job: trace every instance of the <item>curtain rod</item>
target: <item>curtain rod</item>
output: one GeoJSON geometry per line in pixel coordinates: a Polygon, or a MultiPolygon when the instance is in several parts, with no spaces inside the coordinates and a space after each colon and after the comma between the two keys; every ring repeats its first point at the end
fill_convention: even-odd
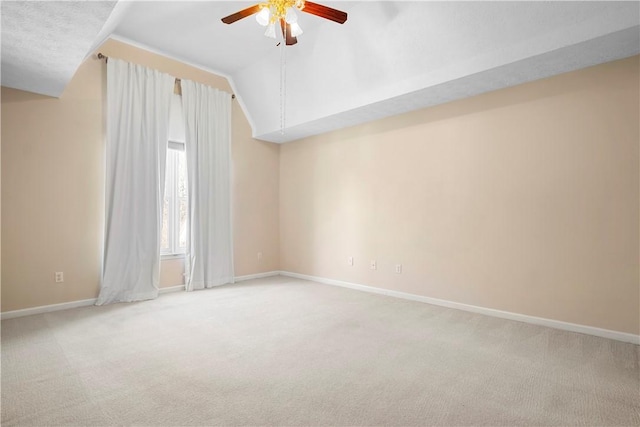
{"type": "MultiPolygon", "coordinates": [[[[97,57],[99,60],[105,59],[105,62],[108,62],[109,57],[101,53],[99,53],[98,52],[97,57]]],[[[175,79],[176,83],[181,83],[181,79],[176,77],[175,79]]],[[[234,99],[236,98],[235,94],[231,94],[233,100],[234,99]]]]}

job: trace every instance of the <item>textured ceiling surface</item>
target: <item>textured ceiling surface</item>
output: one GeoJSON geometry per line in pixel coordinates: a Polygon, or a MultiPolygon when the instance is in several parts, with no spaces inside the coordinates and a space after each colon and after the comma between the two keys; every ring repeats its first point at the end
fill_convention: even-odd
{"type": "MultiPolygon", "coordinates": [[[[175,57],[199,64],[227,76],[254,63],[258,59],[278,53],[275,41],[264,36],[265,28],[257,24],[253,16],[237,21],[231,25],[223,24],[221,18],[237,11],[256,4],[256,1],[143,1],[131,3],[115,31],[116,36],[165,52],[175,57]]],[[[289,48],[294,49],[303,45],[305,36],[316,32],[318,27],[329,24],[335,31],[341,29],[339,25],[305,13],[298,13],[299,23],[305,32],[300,38],[300,44],[289,48]]],[[[322,2],[322,4],[346,10],[355,2],[322,2]]]]}
{"type": "Polygon", "coordinates": [[[500,2],[316,1],[349,12],[347,23],[341,25],[304,13],[299,13],[299,22],[304,31],[298,44],[285,49],[284,56],[273,40],[263,36],[264,29],[251,17],[226,26],[219,18],[256,3],[249,1],[120,1],[114,9],[114,2],[2,2],[2,84],[34,74],[29,87],[11,86],[55,96],[56,91],[43,91],[42,87],[55,87],[60,92],[83,58],[109,36],[165,55],[228,77],[257,138],[275,142],[285,142],[553,75],[640,53],[640,2],[583,1],[561,2],[500,2]],[[286,73],[285,98],[285,132],[281,132],[281,95],[280,79],[282,71],[286,73]],[[44,63],[43,54],[50,57],[44,63]]]}
{"type": "Polygon", "coordinates": [[[65,1],[2,1],[0,6],[1,20],[1,54],[2,85],[51,96],[60,96],[84,58],[115,5],[116,1],[83,2],[65,1]]]}

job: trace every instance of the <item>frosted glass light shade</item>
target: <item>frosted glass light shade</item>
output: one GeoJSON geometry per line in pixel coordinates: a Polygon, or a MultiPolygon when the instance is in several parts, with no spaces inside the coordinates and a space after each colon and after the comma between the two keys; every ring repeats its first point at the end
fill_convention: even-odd
{"type": "Polygon", "coordinates": [[[304,33],[300,26],[296,23],[292,23],[291,25],[290,23],[291,36],[296,37],[304,33]]]}
{"type": "Polygon", "coordinates": [[[264,35],[271,38],[276,39],[275,23],[272,23],[268,25],[264,35]]]}
{"type": "Polygon", "coordinates": [[[289,7],[287,10],[285,18],[286,23],[291,24],[293,24],[297,22],[297,15],[293,9],[294,8],[289,7]]]}
{"type": "Polygon", "coordinates": [[[266,8],[262,8],[260,12],[256,15],[256,21],[262,26],[266,26],[269,24],[270,18],[270,13],[269,9],[265,7],[266,8]]]}

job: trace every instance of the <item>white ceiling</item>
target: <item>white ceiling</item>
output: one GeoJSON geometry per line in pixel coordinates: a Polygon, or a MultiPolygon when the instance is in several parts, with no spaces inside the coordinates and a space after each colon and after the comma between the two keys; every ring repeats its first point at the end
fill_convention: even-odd
{"type": "Polygon", "coordinates": [[[119,1],[115,7],[113,2],[2,2],[2,85],[58,96],[85,55],[109,36],[152,50],[228,77],[253,129],[255,138],[276,142],[284,142],[549,76],[640,53],[640,2],[414,2],[404,1],[318,2],[349,12],[347,23],[341,25],[304,13],[299,14],[299,23],[305,31],[298,44],[286,48],[286,100],[285,133],[281,132],[280,87],[281,51],[251,16],[228,26],[220,22],[220,18],[256,3],[251,1],[119,1]]]}
{"type": "Polygon", "coordinates": [[[2,85],[14,88],[56,97],[60,96],[82,62],[103,25],[110,15],[117,1],[84,2],[64,1],[2,1],[0,6],[1,20],[1,77],[2,85]]]}

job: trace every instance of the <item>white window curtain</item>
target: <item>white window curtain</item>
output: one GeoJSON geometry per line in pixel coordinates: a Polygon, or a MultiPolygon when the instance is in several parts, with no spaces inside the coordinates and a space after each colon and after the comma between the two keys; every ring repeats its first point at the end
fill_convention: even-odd
{"type": "Polygon", "coordinates": [[[189,233],[185,266],[186,276],[186,290],[191,291],[230,283],[234,281],[230,185],[231,95],[211,87],[182,79],[182,100],[185,122],[186,149],[188,181],[189,233]]]}
{"type": "Polygon", "coordinates": [[[116,59],[109,58],[107,68],[107,118],[105,234],[102,282],[97,305],[157,298],[159,281],[160,242],[169,116],[175,78],[158,71],[116,59]]]}

